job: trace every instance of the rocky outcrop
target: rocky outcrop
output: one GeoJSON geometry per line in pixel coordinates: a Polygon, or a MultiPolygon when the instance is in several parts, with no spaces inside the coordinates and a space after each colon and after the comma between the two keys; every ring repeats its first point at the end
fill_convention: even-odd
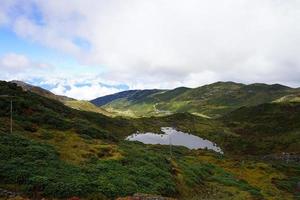
{"type": "Polygon", "coordinates": [[[5,198],[13,198],[18,196],[21,194],[14,192],[3,189],[0,188],[0,197],[5,198]]]}

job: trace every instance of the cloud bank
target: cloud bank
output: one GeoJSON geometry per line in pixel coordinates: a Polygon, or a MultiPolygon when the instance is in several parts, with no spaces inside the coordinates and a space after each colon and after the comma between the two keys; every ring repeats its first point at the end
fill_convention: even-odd
{"type": "Polygon", "coordinates": [[[67,0],[54,0],[50,1],[40,0],[6,0],[0,7],[0,23],[5,24],[21,37],[71,55],[81,64],[98,68],[101,79],[108,82],[113,81],[126,84],[131,88],[171,88],[183,85],[193,87],[220,80],[229,80],[241,82],[263,82],[272,83],[276,82],[295,86],[300,84],[300,25],[300,1],[294,0],[228,0],[224,1],[216,0],[121,0],[76,0],[71,2],[67,0]]]}

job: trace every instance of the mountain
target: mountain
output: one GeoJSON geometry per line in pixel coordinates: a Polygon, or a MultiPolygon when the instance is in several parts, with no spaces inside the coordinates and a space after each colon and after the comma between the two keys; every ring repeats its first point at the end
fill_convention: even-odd
{"type": "Polygon", "coordinates": [[[107,116],[113,116],[112,113],[107,112],[106,110],[100,107],[95,106],[95,105],[88,101],[82,100],[69,100],[64,102],[65,105],[74,109],[80,110],[83,111],[94,112],[106,115],[107,116]]]}
{"type": "Polygon", "coordinates": [[[109,112],[115,114],[115,115],[128,116],[133,117],[137,115],[142,117],[145,113],[153,111],[154,107],[155,106],[151,103],[154,100],[152,96],[164,92],[164,90],[160,90],[154,89],[152,90],[132,90],[120,92],[115,94],[97,98],[91,101],[91,103],[96,104],[94,105],[100,106],[109,112]],[[138,105],[137,108],[134,108],[134,105],[138,105]],[[148,105],[150,102],[150,108],[148,105]]]}
{"type": "MultiPolygon", "coordinates": [[[[12,199],[106,199],[116,199],[120,197],[128,199],[141,193],[156,196],[166,196],[184,200],[203,199],[296,199],[300,196],[297,190],[297,186],[300,179],[300,166],[296,161],[299,154],[299,103],[274,103],[243,107],[229,113],[224,117],[216,119],[203,118],[187,113],[177,113],[160,117],[136,118],[108,117],[98,113],[75,110],[58,101],[24,90],[16,84],[0,81],[0,95],[7,95],[14,96],[13,103],[13,134],[10,133],[10,101],[6,98],[0,98],[0,195],[12,194],[21,195],[12,199]],[[192,134],[216,143],[223,149],[224,155],[205,149],[190,150],[181,146],[157,145],[147,145],[140,142],[132,142],[124,139],[130,135],[138,132],[149,132],[160,133],[161,127],[173,127],[177,130],[192,134]]],[[[12,198],[5,195],[4,199],[12,198]]]]}
{"type": "Polygon", "coordinates": [[[10,82],[13,83],[14,83],[23,88],[24,91],[29,91],[45,97],[53,99],[59,101],[63,102],[71,100],[71,101],[75,100],[75,99],[64,96],[59,95],[55,95],[55,94],[47,90],[40,87],[34,86],[33,85],[20,81],[14,80],[10,82]]]}
{"type": "Polygon", "coordinates": [[[186,112],[207,117],[218,117],[243,106],[251,106],[260,104],[270,102],[287,95],[292,95],[300,92],[300,90],[277,84],[270,85],[257,83],[248,85],[231,82],[217,82],[215,83],[196,88],[188,88],[182,87],[171,90],[143,90],[127,91],[107,96],[101,97],[91,101],[92,103],[118,115],[125,115],[134,117],[149,116],[161,116],[178,112],[186,112]],[[145,92],[148,95],[144,95],[145,92]]]}
{"type": "Polygon", "coordinates": [[[37,94],[44,97],[59,101],[68,106],[74,109],[85,111],[95,112],[103,114],[108,116],[112,116],[113,115],[102,108],[96,106],[88,101],[81,101],[68,97],[59,95],[55,95],[55,94],[47,90],[40,87],[34,86],[30,84],[21,81],[13,80],[15,81],[11,81],[11,83],[14,83],[21,87],[24,91],[29,91],[37,94]]]}
{"type": "Polygon", "coordinates": [[[281,102],[283,103],[286,102],[300,102],[300,93],[296,93],[296,94],[287,95],[280,98],[274,101],[275,102],[279,102],[277,103],[281,102]]]}
{"type": "Polygon", "coordinates": [[[97,106],[102,106],[107,104],[113,101],[123,99],[127,99],[130,101],[136,101],[140,100],[140,101],[148,97],[153,94],[160,92],[164,90],[159,90],[153,89],[155,90],[130,90],[121,92],[114,94],[101,97],[100,97],[90,101],[97,106]]]}

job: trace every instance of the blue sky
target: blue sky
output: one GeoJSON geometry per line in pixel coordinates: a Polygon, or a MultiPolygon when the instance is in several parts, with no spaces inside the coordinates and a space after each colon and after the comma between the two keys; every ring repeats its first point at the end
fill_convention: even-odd
{"type": "MultiPolygon", "coordinates": [[[[4,56],[9,53],[17,54],[18,55],[22,55],[31,60],[35,61],[39,63],[45,63],[50,66],[49,69],[43,69],[46,74],[52,73],[63,74],[71,75],[75,77],[81,76],[81,74],[98,74],[102,72],[105,67],[99,68],[99,67],[90,65],[88,66],[78,63],[76,59],[72,56],[54,49],[48,48],[40,44],[20,37],[14,32],[7,27],[1,27],[0,30],[1,45],[0,46],[0,57],[4,56]]],[[[31,84],[39,86],[49,90],[53,90],[57,87],[58,83],[54,82],[44,83],[48,76],[25,76],[27,75],[21,77],[25,81],[31,84]]],[[[115,84],[111,85],[102,83],[99,81],[98,83],[100,87],[104,87],[110,89],[114,92],[130,89],[126,84],[115,84]]],[[[88,87],[92,87],[92,83],[81,81],[83,82],[74,83],[74,87],[81,88],[88,87]]],[[[89,45],[83,40],[78,39],[74,41],[74,43],[84,49],[89,48],[89,45]]],[[[71,90],[71,88],[67,82],[64,86],[65,90],[71,90]]],[[[14,79],[15,70],[8,79],[14,79]]],[[[110,94],[111,92],[107,90],[108,93],[103,94],[110,94]]]]}
{"type": "MultiPolygon", "coordinates": [[[[30,71],[20,76],[22,80],[34,85],[37,85],[49,90],[55,90],[60,83],[60,81],[55,82],[47,81],[47,75],[51,74],[58,77],[59,76],[62,82],[66,83],[63,85],[64,91],[72,90],[67,79],[70,76],[74,76],[69,79],[79,77],[83,74],[98,74],[105,71],[105,67],[99,67],[91,65],[87,65],[78,62],[78,60],[73,56],[66,52],[60,51],[57,49],[47,47],[47,46],[27,38],[22,37],[15,32],[10,26],[5,25],[0,27],[0,36],[1,40],[0,51],[0,57],[4,57],[8,54],[20,55],[26,57],[32,65],[42,63],[49,65],[49,68],[42,69],[44,74],[30,75],[30,71]],[[65,78],[60,74],[66,74],[66,78],[65,78]]],[[[103,83],[99,80],[97,84],[101,87],[107,88],[107,91],[102,94],[98,93],[100,95],[110,94],[110,93],[129,89],[129,87],[125,84],[120,83],[111,85],[103,83]],[[108,91],[112,88],[112,92],[108,91]]],[[[73,39],[74,44],[78,46],[85,51],[89,51],[91,45],[85,40],[78,37],[73,39]]],[[[38,24],[43,24],[43,20],[41,14],[37,11],[35,6],[33,12],[29,19],[38,24]]],[[[79,82],[74,81],[74,87],[81,88],[92,87],[92,83],[82,80],[79,82]]],[[[18,79],[18,76],[14,76],[22,70],[12,70],[7,77],[3,77],[4,79],[11,80],[18,79]]],[[[87,99],[97,97],[93,95],[87,99]]],[[[18,16],[15,12],[13,16],[18,16]]],[[[34,68],[36,66],[28,66],[34,68]]],[[[63,93],[59,91],[58,93],[63,93]]]]}
{"type": "Polygon", "coordinates": [[[300,20],[300,1],[248,0],[237,1],[231,0],[221,2],[217,0],[208,1],[180,0],[134,0],[130,1],[118,0],[79,0],[71,4],[68,0],[41,1],[37,0],[2,0],[0,6],[0,79],[5,80],[19,79],[48,89],[55,93],[81,99],[90,99],[128,89],[163,88],[173,88],[181,86],[196,87],[218,81],[233,81],[247,83],[261,82],[270,83],[279,83],[299,88],[300,82],[300,28],[298,24],[300,20]]]}

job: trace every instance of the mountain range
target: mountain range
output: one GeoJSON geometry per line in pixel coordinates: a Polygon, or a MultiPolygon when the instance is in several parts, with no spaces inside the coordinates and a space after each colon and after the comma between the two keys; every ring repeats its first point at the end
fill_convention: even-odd
{"type": "MultiPolygon", "coordinates": [[[[131,105],[125,109],[132,109],[132,113],[137,113],[132,119],[127,115],[110,117],[98,112],[93,112],[81,107],[74,109],[65,102],[76,100],[54,95],[48,91],[23,84],[0,81],[0,95],[13,95],[13,133],[10,133],[10,100],[5,98],[0,98],[0,197],[3,190],[20,196],[13,198],[24,199],[28,198],[67,199],[135,199],[132,195],[141,193],[149,195],[170,197],[174,199],[192,200],[203,199],[235,199],[239,200],[282,199],[296,199],[300,197],[298,186],[300,182],[300,113],[299,90],[280,85],[253,84],[247,85],[230,82],[220,82],[193,89],[184,87],[171,90],[142,90],[128,91],[100,98],[102,109],[117,102],[120,107],[124,101],[131,105]],[[161,127],[172,127],[178,130],[216,143],[222,150],[224,155],[204,148],[191,150],[182,146],[154,145],[125,140],[131,134],[147,132],[161,133],[161,127]],[[154,105],[161,109],[157,115],[153,112],[142,112],[141,106],[147,104],[146,108],[154,105]],[[185,101],[195,102],[191,107],[181,107],[185,101]],[[169,109],[178,101],[180,106],[173,110],[169,109]],[[227,106],[221,113],[216,106],[227,106]],[[193,109],[199,110],[195,115],[193,109]],[[168,105],[161,107],[164,102],[168,105]],[[163,108],[165,113],[160,113],[163,108]],[[150,115],[147,117],[136,116],[150,115]],[[138,112],[134,108],[140,108],[138,112]]],[[[116,114],[124,114],[121,108],[116,114]]],[[[162,197],[155,198],[167,199],[162,197]]]]}
{"type": "Polygon", "coordinates": [[[179,112],[187,112],[206,117],[219,117],[238,108],[245,106],[252,106],[275,101],[286,101],[292,99],[299,102],[300,88],[291,88],[283,85],[277,84],[270,85],[257,83],[248,85],[231,82],[217,82],[212,84],[207,85],[196,88],[191,88],[181,87],[171,90],[159,90],[155,89],[151,90],[131,90],[118,93],[97,98],[90,101],[92,103],[97,106],[101,107],[110,112],[119,115],[134,117],[153,116],[161,116],[179,112]]]}

